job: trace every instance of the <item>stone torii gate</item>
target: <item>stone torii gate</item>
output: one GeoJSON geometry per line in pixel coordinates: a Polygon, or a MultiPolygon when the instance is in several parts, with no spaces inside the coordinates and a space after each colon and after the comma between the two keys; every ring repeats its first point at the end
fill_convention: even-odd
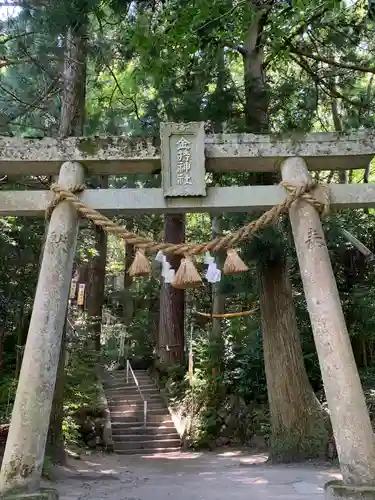
{"type": "MultiPolygon", "coordinates": [[[[100,138],[32,139],[0,138],[0,175],[59,175],[58,184],[69,190],[83,183],[85,174],[118,175],[129,173],[162,173],[162,188],[86,190],[78,196],[83,203],[106,215],[123,214],[201,212],[250,212],[268,209],[284,200],[288,194],[282,186],[205,187],[206,172],[264,172],[281,171],[282,179],[297,186],[310,182],[309,170],[363,169],[375,155],[375,131],[362,131],[345,134],[320,133],[285,137],[246,134],[205,136],[203,123],[163,124],[161,131],[161,147],[156,140],[120,137],[100,138]]],[[[76,210],[69,201],[62,201],[52,210],[30,325],[0,477],[0,498],[57,498],[56,491],[39,489],[69,290],[79,222],[76,210]]],[[[303,199],[298,199],[291,207],[289,213],[309,312],[344,481],[326,484],[326,498],[375,499],[375,441],[339,298],[319,215],[315,208],[303,199]]],[[[43,216],[53,200],[54,193],[46,191],[0,191],[0,215],[43,216]]],[[[375,184],[357,185],[330,185],[331,208],[360,207],[375,208],[375,184]]],[[[320,186],[313,192],[315,199],[325,202],[325,190],[320,186]]]]}

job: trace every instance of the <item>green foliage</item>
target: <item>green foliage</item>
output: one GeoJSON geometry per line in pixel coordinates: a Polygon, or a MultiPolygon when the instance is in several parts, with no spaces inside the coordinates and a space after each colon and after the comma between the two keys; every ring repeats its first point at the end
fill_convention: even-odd
{"type": "Polygon", "coordinates": [[[174,365],[162,374],[162,383],[169,394],[171,405],[182,410],[191,420],[189,435],[192,445],[197,448],[211,446],[213,442],[223,434],[228,438],[237,442],[247,443],[255,432],[268,436],[268,420],[264,412],[266,397],[265,378],[259,330],[254,328],[254,319],[231,320],[224,328],[225,351],[217,374],[212,375],[212,349],[215,349],[215,343],[208,340],[206,332],[199,329],[194,331],[194,372],[193,383],[190,387],[186,366],[174,365]]]}
{"type": "Polygon", "coordinates": [[[66,370],[66,381],[64,397],[64,414],[63,429],[64,439],[67,444],[80,444],[81,440],[79,416],[87,413],[94,415],[101,416],[100,402],[101,388],[101,382],[98,377],[97,368],[99,361],[99,355],[90,348],[90,344],[89,335],[84,322],[82,320],[78,338],[68,344],[68,348],[66,370]]]}
{"type": "MultiPolygon", "coordinates": [[[[41,8],[21,8],[15,16],[1,20],[0,60],[2,72],[0,86],[0,133],[21,136],[56,136],[61,105],[60,88],[66,28],[71,22],[88,19],[86,113],[85,133],[156,137],[162,120],[205,120],[208,132],[242,132],[248,129],[245,118],[244,51],[249,29],[257,14],[255,2],[204,1],[184,2],[173,0],[167,2],[135,1],[60,0],[41,8]]],[[[371,66],[374,49],[373,2],[339,2],[335,0],[293,1],[272,3],[257,40],[263,53],[270,132],[286,133],[374,127],[373,70],[371,66]],[[339,116],[333,116],[336,104],[339,116]]],[[[186,366],[175,367],[166,374],[166,386],[177,404],[185,405],[187,414],[194,415],[191,432],[194,444],[204,446],[221,435],[231,411],[239,418],[237,438],[245,442],[254,431],[270,437],[259,312],[255,311],[251,318],[221,321],[221,339],[210,339],[211,323],[194,327],[193,342],[196,369],[192,388],[188,383],[186,366]],[[219,358],[218,375],[212,377],[213,360],[219,358]]],[[[8,420],[16,386],[16,360],[25,339],[37,279],[39,256],[44,234],[44,220],[8,217],[0,219],[0,323],[6,330],[0,388],[0,421],[8,420]]],[[[375,246],[373,211],[357,210],[335,214],[325,224],[332,260],[358,366],[364,368],[374,362],[374,269],[338,235],[338,226],[347,228],[373,250],[375,246]]],[[[118,318],[117,324],[103,328],[103,360],[117,360],[120,334],[126,329],[127,354],[136,360],[149,360],[156,345],[160,275],[156,272],[152,281],[135,280],[127,290],[118,291],[110,278],[123,277],[125,254],[122,241],[110,238],[107,262],[106,309],[118,318]]],[[[251,270],[246,276],[222,278],[220,293],[224,294],[227,311],[254,309],[258,298],[257,281],[260,265],[287,255],[307,370],[314,389],[321,390],[322,383],[289,225],[283,220],[276,229],[270,227],[240,249],[251,270]]],[[[87,335],[69,345],[64,428],[67,442],[79,442],[75,413],[82,408],[97,409],[99,390],[94,368],[97,358],[87,349],[87,335]]],[[[115,218],[118,222],[151,238],[161,239],[162,219],[159,215],[115,218]]],[[[187,240],[205,241],[211,238],[211,221],[209,215],[187,215],[187,240]]],[[[160,187],[160,175],[133,175],[110,177],[110,187],[160,187]]],[[[217,177],[207,173],[207,184],[229,186],[266,182],[258,175],[229,173],[217,177]]],[[[187,292],[188,326],[192,310],[212,311],[210,286],[187,292]]],[[[96,252],[92,230],[86,227],[81,231],[77,257],[78,266],[89,263],[96,252]]],[[[40,189],[48,186],[50,179],[25,176],[14,180],[11,175],[0,187],[19,189],[40,189]]],[[[225,213],[222,218],[223,234],[237,228],[254,215],[225,213]]],[[[320,172],[317,181],[338,182],[338,176],[320,172]]],[[[352,183],[363,183],[363,174],[351,173],[352,183]]],[[[363,382],[373,385],[372,375],[367,371],[363,382]]],[[[286,438],[293,449],[298,435],[286,438]]],[[[320,429],[316,429],[317,443],[321,438],[320,429]]]]}
{"type": "Polygon", "coordinates": [[[17,380],[10,375],[6,375],[1,377],[0,392],[0,423],[9,422],[11,415],[17,384],[17,380]]]}
{"type": "Polygon", "coordinates": [[[48,480],[52,480],[52,473],[53,465],[51,459],[47,456],[45,456],[44,459],[43,467],[42,472],[42,477],[43,477],[48,480]]]}

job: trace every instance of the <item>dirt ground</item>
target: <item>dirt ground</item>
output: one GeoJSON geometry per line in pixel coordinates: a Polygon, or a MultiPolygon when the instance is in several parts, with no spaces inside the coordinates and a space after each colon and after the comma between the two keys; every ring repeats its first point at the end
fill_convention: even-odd
{"type": "Polygon", "coordinates": [[[57,469],[53,472],[54,486],[60,493],[60,500],[169,500],[249,500],[303,500],[324,498],[323,485],[329,480],[341,477],[336,469],[328,465],[305,464],[293,465],[266,465],[266,455],[252,455],[238,451],[222,451],[209,453],[176,453],[165,455],[135,456],[123,456],[95,454],[80,460],[70,460],[67,467],[57,469]]]}

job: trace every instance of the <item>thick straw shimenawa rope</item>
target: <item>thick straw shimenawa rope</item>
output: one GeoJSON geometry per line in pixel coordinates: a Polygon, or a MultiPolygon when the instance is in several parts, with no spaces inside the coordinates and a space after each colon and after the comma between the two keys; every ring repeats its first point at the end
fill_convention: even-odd
{"type": "Polygon", "coordinates": [[[251,222],[234,232],[203,243],[180,244],[160,243],[128,231],[95,210],[84,204],[74,193],[83,191],[84,186],[80,185],[68,190],[58,184],[54,184],[50,187],[56,196],[47,210],[48,215],[58,203],[65,200],[71,203],[80,214],[107,232],[115,234],[131,245],[152,253],[161,251],[166,254],[185,255],[195,255],[207,252],[213,252],[234,247],[237,243],[249,237],[269,224],[276,222],[281,214],[286,213],[297,199],[301,198],[316,208],[321,215],[325,215],[329,209],[329,188],[325,185],[318,185],[324,187],[324,199],[323,203],[314,198],[311,192],[317,185],[314,181],[300,186],[296,186],[286,181],[280,183],[290,194],[279,204],[266,211],[256,220],[251,222]]]}
{"type": "MultiPolygon", "coordinates": [[[[65,199],[64,195],[58,192],[54,191],[54,189],[55,184],[51,186],[51,190],[55,192],[55,195],[52,201],[49,205],[46,211],[46,219],[50,218],[51,215],[54,209],[59,203],[65,199]]],[[[81,185],[77,185],[71,188],[70,192],[73,194],[82,192],[85,190],[85,186],[86,185],[82,184],[81,185]]]]}

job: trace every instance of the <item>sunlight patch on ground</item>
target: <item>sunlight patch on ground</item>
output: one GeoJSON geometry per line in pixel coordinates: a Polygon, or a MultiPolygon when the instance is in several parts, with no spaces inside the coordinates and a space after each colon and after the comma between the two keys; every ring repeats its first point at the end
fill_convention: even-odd
{"type": "Polygon", "coordinates": [[[178,452],[172,453],[174,452],[170,453],[158,453],[146,455],[138,455],[142,458],[147,459],[158,459],[173,460],[177,460],[196,459],[202,456],[202,453],[184,452],[178,452]]]}
{"type": "Polygon", "coordinates": [[[243,458],[238,462],[242,465],[264,464],[265,464],[268,459],[268,456],[264,454],[260,454],[258,455],[253,455],[246,457],[243,458]]]}
{"type": "Polygon", "coordinates": [[[216,454],[219,456],[226,457],[235,457],[240,456],[244,454],[244,452],[240,450],[235,450],[237,451],[227,451],[216,454]]]}
{"type": "Polygon", "coordinates": [[[327,475],[332,478],[335,479],[342,480],[342,475],[339,473],[332,472],[328,472],[327,475]]]}

